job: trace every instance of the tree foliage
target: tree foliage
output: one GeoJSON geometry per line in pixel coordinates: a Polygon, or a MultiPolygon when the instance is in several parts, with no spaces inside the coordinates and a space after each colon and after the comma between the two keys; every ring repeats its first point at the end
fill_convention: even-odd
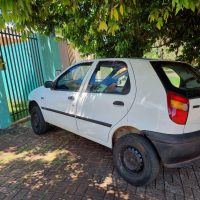
{"type": "Polygon", "coordinates": [[[25,31],[37,31],[44,34],[50,34],[56,31],[57,34],[73,43],[83,54],[94,54],[100,57],[140,57],[146,52],[152,50],[157,40],[162,41],[162,45],[168,46],[173,51],[177,50],[181,45],[183,49],[180,59],[190,62],[200,63],[200,40],[199,36],[200,28],[200,4],[199,0],[151,0],[153,1],[137,0],[0,0],[0,7],[1,9],[0,24],[1,29],[7,23],[13,23],[18,30],[25,31]]]}

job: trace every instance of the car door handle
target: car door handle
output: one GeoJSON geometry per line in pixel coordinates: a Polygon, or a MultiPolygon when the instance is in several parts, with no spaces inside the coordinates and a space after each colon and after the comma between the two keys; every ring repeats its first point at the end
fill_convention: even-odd
{"type": "Polygon", "coordinates": [[[120,101],[115,101],[114,100],[113,105],[124,106],[124,102],[120,101]]]}
{"type": "Polygon", "coordinates": [[[74,100],[74,96],[69,96],[68,99],[70,100],[74,100]]]}

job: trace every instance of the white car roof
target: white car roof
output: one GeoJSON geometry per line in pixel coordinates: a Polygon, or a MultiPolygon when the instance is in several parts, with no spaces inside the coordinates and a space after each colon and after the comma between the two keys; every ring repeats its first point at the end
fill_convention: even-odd
{"type": "Polygon", "coordinates": [[[107,61],[114,60],[118,61],[117,60],[123,61],[124,60],[128,60],[132,62],[135,61],[139,62],[137,61],[141,61],[145,62],[143,61],[151,62],[149,61],[162,62],[173,62],[180,63],[184,63],[186,62],[178,61],[164,59],[160,59],[146,58],[99,58],[95,59],[89,60],[84,60],[77,63],[85,63],[97,61],[107,61]]]}

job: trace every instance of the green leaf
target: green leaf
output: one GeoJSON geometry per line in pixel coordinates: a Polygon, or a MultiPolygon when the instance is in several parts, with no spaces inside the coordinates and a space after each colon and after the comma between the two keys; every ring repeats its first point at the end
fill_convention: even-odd
{"type": "Polygon", "coordinates": [[[152,11],[151,12],[148,18],[150,21],[151,22],[152,22],[158,19],[159,17],[159,11],[155,9],[152,11]]]}
{"type": "Polygon", "coordinates": [[[118,24],[114,23],[116,24],[114,24],[111,26],[110,27],[108,30],[108,34],[109,33],[113,34],[111,35],[114,36],[116,31],[120,29],[118,24]]]}
{"type": "Polygon", "coordinates": [[[156,26],[160,31],[161,29],[161,28],[163,25],[163,19],[160,17],[159,16],[156,26]]]}
{"type": "Polygon", "coordinates": [[[2,18],[1,16],[0,18],[0,29],[4,29],[5,27],[5,23],[3,19],[2,18]]]}
{"type": "Polygon", "coordinates": [[[25,3],[25,4],[27,8],[28,13],[31,14],[32,12],[31,6],[31,2],[28,0],[26,0],[25,3]]]}
{"type": "Polygon", "coordinates": [[[89,39],[88,35],[85,35],[84,37],[84,41],[85,41],[87,45],[89,41],[89,39]]]}
{"type": "Polygon", "coordinates": [[[153,22],[155,19],[156,18],[154,14],[153,13],[152,11],[148,17],[148,20],[151,22],[153,22]]]}
{"type": "Polygon", "coordinates": [[[113,30],[116,31],[120,29],[118,24],[114,24],[113,26],[113,30]]]}
{"type": "Polygon", "coordinates": [[[181,7],[179,4],[176,6],[176,10],[175,14],[177,15],[180,10],[182,9],[182,5],[181,7]]]}
{"type": "Polygon", "coordinates": [[[111,9],[110,17],[112,20],[113,16],[113,9],[111,9]]]}
{"type": "Polygon", "coordinates": [[[169,16],[169,12],[166,10],[164,13],[164,19],[166,22],[169,16]]]}
{"type": "Polygon", "coordinates": [[[23,31],[21,37],[22,41],[28,40],[27,39],[27,34],[24,32],[23,31]]]}
{"type": "Polygon", "coordinates": [[[195,3],[192,1],[190,1],[190,5],[189,6],[190,8],[194,13],[195,9],[195,3]]]}
{"type": "Polygon", "coordinates": [[[120,20],[119,19],[119,15],[118,12],[116,8],[113,9],[113,14],[116,21],[120,20]]]}
{"type": "Polygon", "coordinates": [[[72,6],[72,12],[75,13],[76,11],[76,6],[75,1],[72,6]]]}
{"type": "Polygon", "coordinates": [[[105,30],[106,32],[108,29],[108,27],[105,21],[101,21],[99,25],[99,30],[101,31],[105,30]]]}
{"type": "Polygon", "coordinates": [[[153,22],[155,19],[155,15],[154,15],[151,13],[148,18],[150,22],[153,22]]]}
{"type": "Polygon", "coordinates": [[[183,6],[187,9],[188,9],[190,5],[189,6],[190,2],[191,1],[185,0],[181,1],[183,2],[183,6]]]}
{"type": "Polygon", "coordinates": [[[172,8],[175,8],[176,4],[176,0],[172,0],[172,8]]]}
{"type": "Polygon", "coordinates": [[[124,12],[123,5],[121,3],[120,8],[120,13],[123,17],[124,12]]]}
{"type": "Polygon", "coordinates": [[[67,6],[70,6],[70,0],[62,0],[62,3],[67,6]]]}
{"type": "Polygon", "coordinates": [[[136,0],[132,0],[134,5],[136,5],[136,0]]]}

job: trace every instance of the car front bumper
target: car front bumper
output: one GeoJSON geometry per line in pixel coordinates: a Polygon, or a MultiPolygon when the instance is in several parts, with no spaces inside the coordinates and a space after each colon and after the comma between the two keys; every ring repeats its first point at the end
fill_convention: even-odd
{"type": "Polygon", "coordinates": [[[171,135],[173,134],[166,134],[148,131],[143,131],[143,133],[153,144],[157,151],[164,166],[171,168],[181,167],[194,164],[200,161],[200,131],[190,133],[171,135]]]}

